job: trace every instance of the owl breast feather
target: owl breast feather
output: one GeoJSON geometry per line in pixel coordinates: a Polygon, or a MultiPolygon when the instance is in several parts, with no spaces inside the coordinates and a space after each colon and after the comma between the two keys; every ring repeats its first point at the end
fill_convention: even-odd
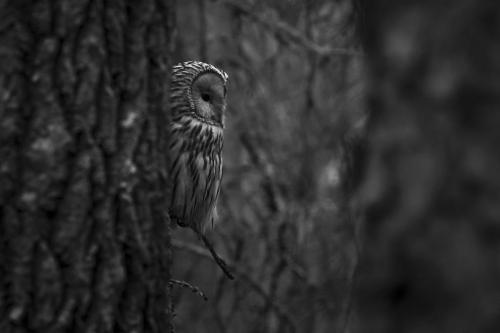
{"type": "Polygon", "coordinates": [[[177,157],[171,163],[170,174],[173,180],[173,187],[170,211],[173,218],[182,226],[188,226],[202,233],[208,225],[213,225],[216,215],[216,206],[222,175],[222,160],[221,156],[222,146],[222,129],[186,116],[171,123],[171,133],[170,156],[177,157]]]}

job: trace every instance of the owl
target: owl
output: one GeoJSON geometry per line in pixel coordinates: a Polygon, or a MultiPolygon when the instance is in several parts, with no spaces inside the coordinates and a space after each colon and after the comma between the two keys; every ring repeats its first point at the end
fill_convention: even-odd
{"type": "Polygon", "coordinates": [[[224,116],[226,105],[226,86],[228,75],[224,72],[209,64],[196,61],[189,61],[175,65],[173,69],[170,93],[170,101],[172,116],[170,127],[170,174],[172,181],[172,192],[169,212],[172,220],[181,226],[192,228],[199,236],[205,232],[207,226],[213,225],[217,218],[216,206],[221,186],[222,170],[223,163],[222,159],[224,116]]]}

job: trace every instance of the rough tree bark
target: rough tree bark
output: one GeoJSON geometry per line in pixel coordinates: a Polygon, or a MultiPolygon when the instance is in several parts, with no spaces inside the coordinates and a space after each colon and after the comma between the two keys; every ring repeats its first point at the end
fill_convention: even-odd
{"type": "Polygon", "coordinates": [[[500,47],[500,4],[496,1],[412,1],[385,0],[381,1],[365,1],[365,21],[364,38],[370,83],[369,107],[371,112],[366,143],[366,170],[363,182],[358,188],[365,212],[362,226],[363,246],[357,295],[358,322],[353,332],[500,332],[500,156],[498,146],[500,139],[500,47]]]}
{"type": "Polygon", "coordinates": [[[38,0],[0,0],[0,332],[170,332],[170,246],[168,218],[164,213],[168,194],[166,167],[166,124],[168,116],[168,88],[173,7],[168,0],[38,0]]]}

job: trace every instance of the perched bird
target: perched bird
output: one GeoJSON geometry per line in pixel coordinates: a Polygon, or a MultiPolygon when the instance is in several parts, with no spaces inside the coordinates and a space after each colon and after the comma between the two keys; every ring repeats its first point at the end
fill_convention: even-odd
{"type": "Polygon", "coordinates": [[[170,130],[170,143],[169,147],[171,159],[170,172],[172,179],[172,191],[170,213],[172,220],[181,226],[192,228],[201,238],[208,224],[212,226],[217,216],[216,205],[220,190],[222,174],[222,159],[224,116],[226,105],[226,86],[228,75],[224,72],[209,64],[196,61],[189,61],[178,64],[173,67],[170,95],[172,115],[170,130]]]}

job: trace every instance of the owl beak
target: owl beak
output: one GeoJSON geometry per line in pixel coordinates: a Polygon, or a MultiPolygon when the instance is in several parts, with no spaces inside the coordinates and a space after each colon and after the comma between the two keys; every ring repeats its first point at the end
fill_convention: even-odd
{"type": "Polygon", "coordinates": [[[218,105],[217,106],[214,111],[214,120],[219,123],[222,124],[223,120],[223,117],[226,106],[225,103],[224,104],[218,105]]]}
{"type": "Polygon", "coordinates": [[[222,116],[223,112],[221,108],[217,108],[215,111],[214,116],[215,119],[213,119],[219,123],[222,123],[222,116]]]}

